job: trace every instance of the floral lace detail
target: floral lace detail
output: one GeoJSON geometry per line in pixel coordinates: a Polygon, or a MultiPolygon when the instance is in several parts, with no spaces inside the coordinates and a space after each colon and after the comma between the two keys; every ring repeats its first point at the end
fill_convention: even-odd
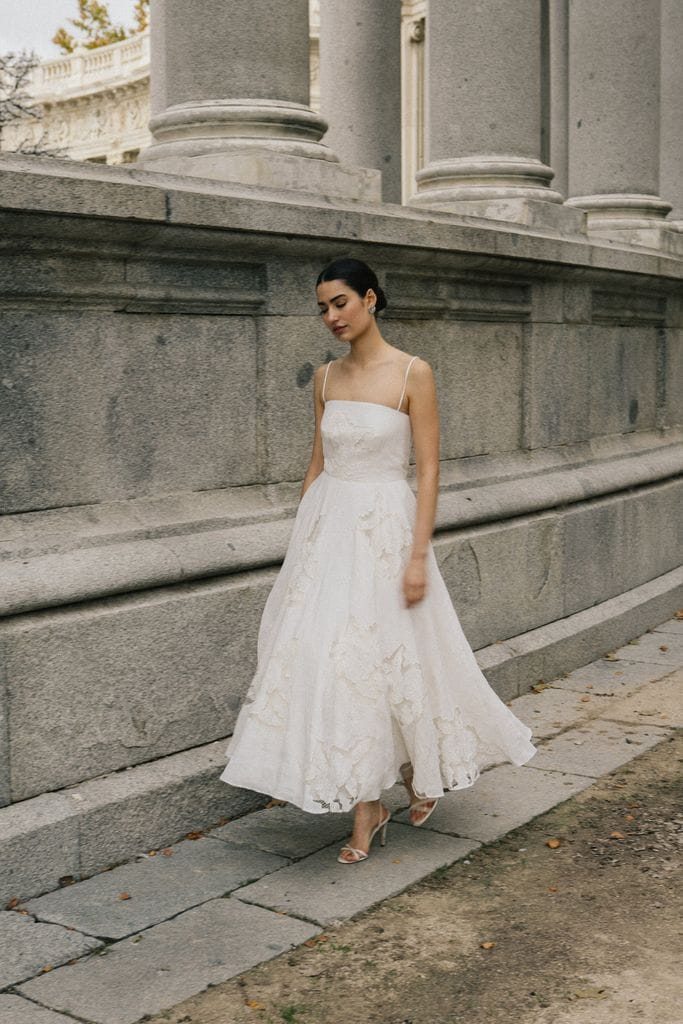
{"type": "MultiPolygon", "coordinates": [[[[340,479],[379,482],[383,480],[405,479],[410,451],[411,438],[409,418],[388,407],[377,406],[379,420],[365,420],[349,412],[335,403],[330,403],[325,408],[321,429],[326,470],[332,475],[340,479]]],[[[359,405],[367,409],[367,404],[351,402],[350,406],[359,405]]]]}
{"type": "Polygon", "coordinates": [[[319,513],[314,519],[301,543],[284,598],[286,604],[290,606],[302,603],[309,587],[316,579],[321,569],[319,554],[317,550],[317,542],[323,526],[324,513],[319,513]]]}
{"type": "Polygon", "coordinates": [[[359,529],[365,534],[377,567],[384,576],[395,577],[399,574],[405,565],[412,545],[413,531],[404,514],[400,514],[389,507],[385,497],[381,495],[376,498],[372,507],[362,514],[358,521],[359,529]]]}
{"type": "Polygon", "coordinates": [[[280,729],[284,728],[287,719],[289,706],[289,693],[293,675],[297,668],[299,657],[299,641],[293,636],[289,641],[282,645],[267,664],[267,671],[257,672],[246,694],[245,703],[249,716],[257,719],[266,726],[280,729]]]}

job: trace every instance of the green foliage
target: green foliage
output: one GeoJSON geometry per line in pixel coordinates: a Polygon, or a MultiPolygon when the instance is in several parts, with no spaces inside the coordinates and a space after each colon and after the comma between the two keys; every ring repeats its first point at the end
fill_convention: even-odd
{"type": "Polygon", "coordinates": [[[88,49],[93,49],[121,41],[145,29],[149,23],[149,0],[137,0],[133,13],[135,25],[128,29],[121,25],[114,25],[106,2],[98,0],[77,0],[78,8],[78,17],[68,19],[71,26],[78,31],[79,35],[74,35],[64,27],[58,27],[51,41],[60,48],[63,53],[70,54],[80,45],[88,49]]]}
{"type": "Polygon", "coordinates": [[[134,31],[139,32],[147,28],[149,24],[149,10],[150,0],[137,0],[133,12],[136,23],[134,31]]]}

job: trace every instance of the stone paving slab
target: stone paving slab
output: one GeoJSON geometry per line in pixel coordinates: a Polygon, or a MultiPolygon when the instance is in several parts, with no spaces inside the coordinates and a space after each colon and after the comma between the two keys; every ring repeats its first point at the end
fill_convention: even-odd
{"type": "Polygon", "coordinates": [[[673,618],[653,628],[652,632],[656,633],[661,632],[677,634],[683,636],[683,619],[679,619],[673,618]]]}
{"type": "Polygon", "coordinates": [[[678,727],[683,728],[683,670],[678,670],[664,678],[648,684],[629,697],[612,704],[602,717],[615,721],[667,728],[678,727]]]}
{"type": "Polygon", "coordinates": [[[74,932],[55,924],[45,924],[36,922],[30,917],[14,911],[1,911],[0,916],[0,988],[5,988],[35,976],[47,965],[58,966],[103,946],[97,939],[74,932]]]}
{"type": "Polygon", "coordinates": [[[399,892],[439,868],[453,863],[477,848],[479,844],[469,839],[455,838],[400,824],[391,823],[388,830],[386,848],[381,848],[376,837],[369,859],[357,864],[345,865],[337,862],[338,844],[334,844],[299,862],[234,892],[233,898],[267,907],[276,911],[301,917],[327,926],[348,918],[399,892]]]}
{"type": "Polygon", "coordinates": [[[154,857],[127,864],[96,875],[79,883],[29,901],[22,905],[31,913],[43,920],[59,923],[102,938],[117,939],[142,930],[254,880],[289,863],[287,859],[249,847],[225,842],[218,843],[205,836],[196,840],[184,840],[167,849],[174,851],[169,857],[159,852],[154,857]],[[130,899],[120,899],[121,893],[128,893],[130,899]]]}
{"type": "Polygon", "coordinates": [[[74,1024],[74,1019],[44,1008],[19,996],[11,995],[0,995],[0,1024],[74,1024]]]}
{"type": "MultiPolygon", "coordinates": [[[[283,806],[275,806],[248,814],[211,831],[210,837],[239,844],[244,843],[256,848],[296,860],[309,855],[336,842],[345,841],[352,833],[353,813],[329,813],[312,815],[290,804],[283,806]]],[[[406,806],[408,799],[405,788],[400,783],[382,795],[383,804],[393,812],[406,806]]]]}
{"type": "Polygon", "coordinates": [[[636,691],[640,686],[660,678],[664,672],[671,671],[665,666],[663,670],[653,663],[603,658],[574,670],[561,678],[553,679],[550,685],[553,689],[563,689],[596,695],[612,695],[625,696],[636,691]]]}
{"type": "Polygon", "coordinates": [[[659,634],[650,632],[612,652],[616,657],[638,662],[649,662],[660,667],[659,675],[683,666],[683,636],[680,637],[669,633],[665,638],[659,634]],[[667,650],[662,650],[663,646],[667,650]]]}
{"type": "Polygon", "coordinates": [[[293,859],[300,859],[335,842],[345,839],[351,834],[353,817],[352,813],[338,814],[329,813],[317,815],[309,814],[292,805],[277,806],[254,812],[211,831],[211,838],[238,844],[243,844],[293,859]]]}
{"type": "Polygon", "coordinates": [[[555,689],[552,684],[539,693],[528,693],[513,700],[510,705],[512,712],[531,728],[535,740],[547,738],[579,722],[606,712],[614,701],[616,697],[608,696],[594,696],[590,692],[582,693],[567,689],[555,689]]]}
{"type": "Polygon", "coordinates": [[[585,775],[594,778],[607,774],[645,751],[667,737],[668,731],[660,728],[631,725],[600,718],[552,738],[540,747],[533,760],[534,768],[585,775]]]}
{"type": "MultiPolygon", "coordinates": [[[[539,770],[525,766],[502,765],[484,773],[472,787],[448,793],[439,801],[436,809],[422,828],[487,842],[493,841],[524,824],[591,785],[595,780],[591,777],[539,770]]],[[[397,819],[408,823],[409,819],[407,810],[397,819]]]]}
{"type": "Polygon", "coordinates": [[[229,898],[210,901],[137,935],[109,946],[103,954],[93,956],[75,965],[61,968],[21,985],[18,991],[54,1009],[97,1024],[133,1024],[144,1016],[157,1014],[202,991],[211,984],[218,984],[301,943],[319,933],[320,929],[313,925],[229,898]]]}

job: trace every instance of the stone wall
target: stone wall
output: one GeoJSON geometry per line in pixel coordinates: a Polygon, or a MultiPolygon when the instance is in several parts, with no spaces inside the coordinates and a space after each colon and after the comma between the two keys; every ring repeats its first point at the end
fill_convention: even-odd
{"type": "MultiPolygon", "coordinates": [[[[674,256],[525,227],[404,208],[320,199],[125,169],[5,156],[0,163],[2,343],[1,366],[0,624],[1,678],[0,818],[19,843],[37,829],[36,800],[71,836],[97,818],[110,826],[82,870],[91,870],[239,810],[257,799],[218,782],[223,746],[254,668],[256,632],[263,603],[284,553],[312,438],[313,368],[341,351],[316,316],[313,283],[321,264],[340,253],[354,253],[375,265],[390,299],[382,330],[389,341],[430,361],[437,375],[442,421],[442,488],[434,546],[466,633],[495,688],[505,699],[602,654],[671,614],[683,598],[683,262],[674,256]],[[146,813],[121,832],[116,824],[131,793],[156,809],[160,770],[182,775],[162,815],[146,813]],[[202,794],[188,811],[187,792],[202,794]]],[[[55,867],[26,883],[34,892],[53,887],[66,862],[54,848],[55,867]]]]}

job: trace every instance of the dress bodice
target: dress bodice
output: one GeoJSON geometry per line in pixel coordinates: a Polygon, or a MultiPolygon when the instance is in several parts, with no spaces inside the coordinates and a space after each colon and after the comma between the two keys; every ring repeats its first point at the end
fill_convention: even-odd
{"type": "Polygon", "coordinates": [[[321,427],[325,472],[339,479],[362,482],[387,482],[406,478],[411,445],[410,417],[399,410],[379,403],[329,399],[325,404],[321,427]]]}

